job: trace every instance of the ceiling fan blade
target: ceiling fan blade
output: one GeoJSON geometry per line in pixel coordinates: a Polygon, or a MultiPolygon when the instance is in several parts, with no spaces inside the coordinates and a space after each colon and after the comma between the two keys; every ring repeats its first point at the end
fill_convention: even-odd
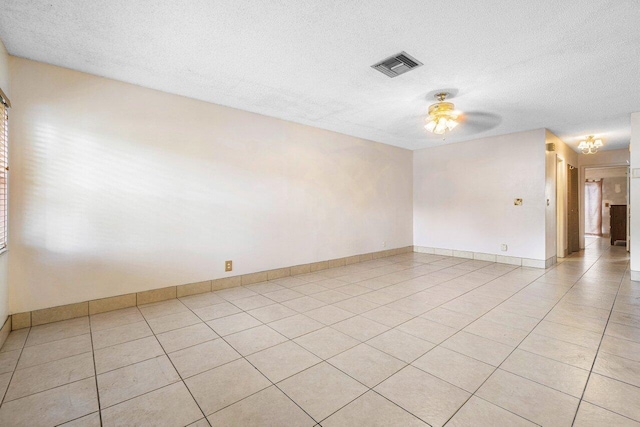
{"type": "Polygon", "coordinates": [[[454,131],[459,129],[458,135],[472,135],[481,133],[492,129],[496,127],[501,123],[502,119],[501,117],[495,114],[486,112],[470,111],[462,114],[459,126],[454,129],[454,131]]]}

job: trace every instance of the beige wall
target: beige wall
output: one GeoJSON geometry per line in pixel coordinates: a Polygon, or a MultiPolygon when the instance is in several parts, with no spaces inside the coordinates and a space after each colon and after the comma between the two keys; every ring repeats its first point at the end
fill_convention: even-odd
{"type": "Polygon", "coordinates": [[[567,223],[568,199],[566,184],[567,180],[566,171],[567,165],[578,166],[578,154],[553,133],[546,129],[545,138],[545,144],[555,144],[555,151],[547,151],[545,160],[546,166],[545,197],[550,201],[545,212],[545,243],[546,260],[555,256],[563,257],[568,246],[567,223]],[[563,169],[558,174],[558,164],[559,160],[563,169]]]}
{"type": "MultiPolygon", "coordinates": [[[[3,325],[7,317],[10,312],[9,307],[9,287],[7,277],[8,279],[8,253],[6,252],[0,254],[0,328],[3,325]]],[[[9,56],[5,47],[0,39],[0,86],[7,96],[11,96],[10,92],[9,75],[9,56]]]]}
{"type": "Polygon", "coordinates": [[[431,248],[438,248],[530,259],[544,262],[546,256],[545,243],[545,129],[536,130],[480,139],[414,151],[414,245],[431,248]],[[513,206],[516,198],[523,198],[523,206],[513,206]],[[509,247],[506,252],[500,251],[503,243],[509,247]]]}
{"type": "Polygon", "coordinates": [[[411,151],[144,88],[23,59],[10,58],[13,93],[10,275],[12,312],[17,312],[226,276],[222,266],[226,259],[234,260],[234,275],[412,245],[412,155],[411,151]]]}

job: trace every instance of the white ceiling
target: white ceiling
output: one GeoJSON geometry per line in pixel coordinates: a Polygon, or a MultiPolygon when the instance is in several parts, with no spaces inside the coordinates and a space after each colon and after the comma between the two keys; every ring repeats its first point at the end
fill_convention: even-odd
{"type": "Polygon", "coordinates": [[[604,137],[607,149],[624,148],[629,142],[629,113],[640,110],[640,2],[636,0],[562,0],[502,1],[352,0],[345,1],[311,0],[189,0],[113,0],[101,2],[81,0],[0,0],[0,36],[11,54],[186,96],[268,115],[411,149],[429,147],[443,143],[423,129],[423,118],[431,101],[426,95],[444,87],[459,92],[453,101],[461,111],[481,113],[500,124],[480,133],[469,124],[459,126],[445,141],[450,143],[486,136],[546,127],[572,145],[588,134],[604,137]],[[404,50],[423,62],[424,66],[392,79],[370,68],[373,63],[404,50]]]}

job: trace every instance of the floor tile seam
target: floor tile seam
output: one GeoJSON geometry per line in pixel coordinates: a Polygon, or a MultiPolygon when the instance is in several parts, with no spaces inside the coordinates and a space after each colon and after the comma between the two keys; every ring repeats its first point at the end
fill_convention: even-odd
{"type": "Polygon", "coordinates": [[[96,377],[95,369],[93,373],[82,378],[75,379],[75,380],[60,384],[33,392],[8,400],[5,399],[5,403],[14,401],[37,394],[55,389],[61,387],[93,377],[96,377]]]}
{"type": "MultiPolygon", "coordinates": [[[[43,390],[23,396],[18,398],[3,402],[2,406],[9,403],[14,402],[34,396],[54,390],[58,389],[80,382],[85,381],[96,375],[92,375],[87,377],[68,382],[69,383],[62,384],[43,390]]],[[[97,389],[96,392],[97,394],[97,389]]],[[[67,422],[69,421],[64,421],[67,422]]]]}
{"type": "MultiPolygon", "coordinates": [[[[615,306],[613,312],[617,313],[633,315],[637,315],[636,312],[632,312],[626,311],[615,310],[615,306]]],[[[640,307],[638,307],[639,308],[640,310],[640,307]]]]}
{"type": "Polygon", "coordinates": [[[91,333],[91,331],[86,331],[88,332],[83,332],[78,334],[62,337],[64,338],[59,338],[35,344],[27,345],[24,346],[25,349],[36,347],[36,346],[49,344],[60,341],[66,339],[74,338],[79,336],[86,335],[91,333]]]}
{"type": "MultiPolygon", "coordinates": [[[[638,385],[630,383],[627,381],[617,378],[613,377],[610,375],[596,371],[592,372],[598,375],[627,385],[636,388],[640,393],[640,382],[638,385]]],[[[640,422],[640,419],[637,421],[640,422]]]]}
{"type": "MultiPolygon", "coordinates": [[[[320,360],[308,366],[303,369],[276,381],[271,380],[266,374],[262,372],[259,368],[252,364],[261,374],[271,381],[272,385],[276,386],[281,383],[295,376],[300,373],[313,368],[323,363],[323,362],[329,362],[311,353],[320,360]]],[[[304,350],[307,350],[302,347],[304,350]]]]}
{"type": "Polygon", "coordinates": [[[198,318],[198,320],[194,323],[187,324],[182,326],[171,329],[165,330],[160,331],[162,332],[155,332],[152,328],[152,332],[156,335],[164,334],[165,333],[172,332],[188,327],[200,324],[201,323],[207,323],[198,318]]]}
{"type": "Polygon", "coordinates": [[[92,332],[100,332],[135,323],[141,322],[145,320],[144,316],[137,306],[133,306],[131,307],[127,307],[119,309],[113,310],[107,312],[84,316],[89,318],[89,325],[92,332]],[[109,314],[114,315],[118,312],[124,310],[129,310],[133,308],[136,308],[137,312],[142,319],[116,326],[109,327],[101,329],[96,329],[90,325],[92,325],[92,319],[97,316],[105,314],[109,314]]]}
{"type": "MultiPolygon", "coordinates": [[[[463,329],[469,326],[479,320],[483,320],[499,326],[508,327],[514,329],[518,331],[527,332],[531,332],[526,329],[519,327],[513,326],[495,321],[490,319],[486,319],[484,318],[485,316],[493,311],[493,309],[488,312],[484,314],[480,317],[476,319],[472,322],[464,326],[463,329]]],[[[529,316],[523,315],[518,315],[519,317],[523,317],[532,319],[533,320],[538,320],[534,318],[529,316]]],[[[514,314],[516,313],[511,313],[514,314]]]]}
{"type": "Polygon", "coordinates": [[[146,319],[142,316],[142,320],[138,320],[133,322],[120,325],[114,327],[97,330],[93,330],[89,331],[93,334],[94,333],[96,334],[108,331],[111,331],[115,329],[127,326],[136,325],[134,324],[145,322],[146,324],[146,319]]]}
{"type": "MultiPolygon", "coordinates": [[[[521,342],[521,341],[515,346],[511,344],[507,344],[500,341],[498,341],[492,338],[486,337],[477,333],[471,332],[463,329],[458,331],[459,332],[464,332],[471,335],[491,341],[494,343],[498,344],[515,349],[521,342]]],[[[525,332],[527,331],[522,331],[525,332]]]]}
{"type": "MultiPolygon", "coordinates": [[[[475,393],[471,394],[476,396],[477,390],[478,392],[490,377],[498,370],[501,366],[526,339],[532,332],[529,332],[520,342],[503,360],[496,368],[496,369],[493,374],[486,378],[478,388],[475,393]]],[[[534,329],[542,322],[548,313],[552,311],[555,306],[560,302],[558,301],[555,305],[550,308],[545,315],[545,316],[543,316],[532,330],[534,329]]],[[[592,267],[600,258],[601,257],[598,257],[583,274],[583,275],[587,273],[592,267]]],[[[466,402],[447,420],[448,423],[451,420],[460,409],[466,402]]],[[[563,296],[573,288],[577,282],[577,280],[572,286],[572,287],[567,289],[563,296]]],[[[530,284],[525,287],[516,293],[516,294],[523,291],[525,289],[534,282],[532,281],[530,284]]],[[[550,270],[551,271],[557,268],[559,264],[555,264],[550,270]]],[[[495,403],[491,402],[491,403],[504,409],[506,409],[499,405],[495,403]]],[[[576,409],[576,414],[577,412],[577,407],[576,409]]],[[[574,420],[575,418],[575,413],[574,415],[574,420]]],[[[467,401],[469,400],[468,398],[467,401]]],[[[578,405],[579,407],[579,402],[578,405]]]]}
{"type": "MultiPolygon", "coordinates": [[[[392,328],[385,330],[385,331],[375,335],[364,341],[362,341],[350,335],[338,330],[334,328],[331,328],[338,332],[342,333],[360,342],[361,343],[365,343],[365,342],[375,338],[389,331],[390,330],[396,329],[400,326],[415,319],[416,318],[421,316],[420,314],[419,316],[415,316],[411,319],[409,319],[406,321],[392,328]]],[[[399,331],[407,334],[411,336],[422,340],[434,345],[435,346],[434,348],[441,345],[443,343],[435,343],[433,342],[420,337],[418,337],[408,332],[406,332],[401,330],[399,331]]],[[[443,305],[453,300],[448,300],[428,311],[434,310],[437,308],[442,308],[442,304],[443,305]]],[[[378,350],[388,355],[394,357],[396,357],[382,350],[378,350]]],[[[461,331],[459,329],[458,331],[447,338],[448,339],[456,334],[461,331]]],[[[469,292],[473,291],[473,289],[472,289],[459,296],[464,295],[469,292]]],[[[340,354],[351,349],[352,347],[351,348],[337,354],[340,354]]],[[[508,274],[508,272],[507,272],[502,275],[507,274],[508,274]]],[[[451,326],[445,325],[442,326],[446,326],[450,327],[451,326]]],[[[459,298],[457,297],[456,297],[452,299],[459,298]]],[[[449,309],[443,308],[447,310],[449,309]]],[[[450,310],[448,311],[452,311],[454,310],[450,310]]],[[[430,319],[426,319],[424,320],[428,320],[430,319]]],[[[439,322],[435,322],[433,323],[437,323],[439,322]]],[[[432,350],[432,349],[428,351],[428,352],[432,350]]],[[[474,321],[477,320],[476,318],[474,321]]],[[[447,340],[445,339],[445,340],[443,342],[447,340]]],[[[447,282],[442,282],[445,283],[447,282]]],[[[336,355],[332,356],[333,357],[336,355]]],[[[487,362],[482,362],[485,363],[487,362]]]]}
{"type": "Polygon", "coordinates": [[[3,355],[1,354],[6,353],[14,351],[22,350],[24,347],[24,345],[20,346],[22,347],[11,349],[12,350],[6,349],[7,350],[0,349],[0,355],[3,355]]]}
{"type": "MultiPolygon", "coordinates": [[[[572,307],[568,309],[570,310],[574,308],[573,307],[576,307],[576,309],[580,308],[585,309],[593,309],[607,311],[613,311],[613,306],[612,304],[610,308],[603,308],[582,304],[576,304],[569,301],[564,301],[563,304],[568,304],[572,307]]],[[[596,319],[599,317],[591,317],[596,319]]]]}
{"type": "MultiPolygon", "coordinates": [[[[252,298],[256,296],[262,296],[272,302],[262,306],[251,308],[247,310],[234,303],[233,301],[225,301],[231,304],[235,307],[245,312],[251,310],[259,309],[264,307],[268,307],[277,304],[282,304],[276,301],[275,301],[268,297],[261,294],[258,294],[253,296],[247,297],[245,298],[252,298]]],[[[235,301],[239,300],[243,298],[241,298],[236,300],[235,301]]]]}
{"type": "MultiPolygon", "coordinates": [[[[597,332],[593,330],[580,327],[580,326],[565,324],[561,323],[556,320],[552,320],[546,319],[547,315],[543,320],[545,322],[552,323],[555,325],[560,325],[569,328],[575,329],[582,332],[586,332],[594,334],[602,335],[604,331],[604,327],[602,332],[597,332]]],[[[598,320],[596,319],[578,315],[577,314],[573,314],[570,316],[585,320],[598,320]]]]}
{"type": "MultiPolygon", "coordinates": [[[[185,381],[181,379],[168,384],[163,385],[152,390],[146,391],[137,395],[130,397],[119,402],[108,406],[100,408],[99,412],[101,413],[101,419],[102,417],[102,412],[106,410],[110,409],[125,403],[141,397],[163,389],[169,387],[173,386],[179,383],[181,383],[189,390],[184,382],[185,381]]],[[[197,405],[197,400],[196,402],[194,398],[194,400],[197,405]]]]}
{"type": "Polygon", "coordinates": [[[432,427],[432,425],[428,423],[414,414],[406,408],[403,407],[397,403],[391,400],[376,390],[372,389],[369,391],[376,394],[386,400],[395,406],[406,412],[417,419],[424,423],[425,423],[426,426],[432,427]]]}
{"type": "MultiPolygon", "coordinates": [[[[474,393],[472,397],[474,397],[483,401],[499,408],[516,416],[517,417],[529,422],[537,426],[542,427],[542,425],[538,423],[523,416],[503,407],[496,404],[482,397],[475,394],[474,393]]],[[[454,417],[451,417],[443,427],[447,425],[451,420],[454,417]]]]}
{"type": "MultiPolygon", "coordinates": [[[[205,419],[206,417],[203,410],[198,402],[193,395],[174,363],[169,356],[169,355],[165,350],[160,341],[151,327],[148,322],[145,316],[145,321],[147,321],[147,325],[151,330],[156,341],[160,347],[164,354],[164,355],[169,361],[171,363],[174,370],[176,372],[182,383],[189,393],[193,401],[196,405],[205,419]]],[[[195,314],[194,312],[187,307],[188,310],[195,314]]],[[[102,409],[100,412],[102,413],[102,409]]],[[[135,396],[138,397],[140,396],[135,396]]]]}
{"type": "Polygon", "coordinates": [[[614,356],[628,361],[638,363],[640,364],[640,359],[636,360],[635,359],[631,359],[627,357],[614,353],[613,353],[610,351],[601,350],[602,353],[614,356]]]}
{"type": "Polygon", "coordinates": [[[329,357],[325,358],[300,344],[295,341],[297,338],[290,340],[324,361],[326,361],[331,358],[350,350],[361,344],[365,343],[345,333],[333,328],[328,327],[334,331],[344,335],[351,339],[355,340],[357,343],[344,350],[332,355],[329,357]]]}
{"type": "MultiPolygon", "coordinates": [[[[410,366],[438,379],[467,393],[468,394],[472,395],[481,387],[479,386],[472,392],[465,389],[458,385],[453,383],[447,379],[443,378],[436,374],[428,371],[418,366],[413,364],[415,360],[410,364],[410,366]]],[[[479,360],[477,359],[447,348],[443,346],[442,348],[453,352],[489,366],[492,368],[492,372],[487,378],[493,374],[499,368],[495,366],[479,360]]],[[[436,346],[423,355],[424,356],[440,346],[436,346]]]]}
{"type": "Polygon", "coordinates": [[[64,340],[76,338],[87,335],[89,335],[90,340],[91,338],[91,331],[81,334],[69,337],[62,338],[44,343],[34,345],[30,346],[24,346],[21,350],[32,349],[39,346],[41,346],[50,345],[54,343],[57,343],[64,340]]]}
{"type": "MultiPolygon", "coordinates": [[[[391,356],[401,361],[406,364],[411,365],[417,360],[424,356],[431,351],[437,347],[439,346],[435,344],[434,345],[434,346],[428,350],[422,353],[418,356],[414,358],[409,362],[407,362],[404,360],[400,359],[396,356],[394,356],[391,354],[383,350],[378,348],[373,345],[368,343],[368,341],[363,343],[366,344],[383,353],[386,355],[391,356]]],[[[422,339],[421,340],[426,342],[430,344],[434,344],[430,342],[422,339]]]]}
{"type": "Polygon", "coordinates": [[[98,414],[100,425],[101,427],[102,425],[100,410],[98,409],[97,411],[91,412],[72,419],[59,424],[54,425],[57,427],[63,427],[65,424],[70,423],[74,421],[79,420],[85,417],[89,416],[93,414],[98,414]]]}
{"type": "Polygon", "coordinates": [[[74,357],[75,357],[88,354],[93,352],[93,350],[88,350],[83,352],[63,357],[56,359],[50,360],[46,362],[39,363],[25,367],[19,368],[19,359],[13,372],[24,371],[22,370],[30,369],[35,367],[39,367],[64,360],[74,357]]]}
{"type": "Polygon", "coordinates": [[[552,386],[545,384],[533,379],[527,377],[520,374],[504,368],[500,367],[496,369],[510,374],[529,381],[549,389],[565,395],[573,399],[579,403],[580,397],[571,394],[566,392],[567,391],[560,390],[552,386]]]}
{"type": "MultiPolygon", "coordinates": [[[[587,329],[579,326],[570,325],[565,323],[562,323],[556,320],[552,320],[546,319],[546,315],[544,319],[544,321],[564,326],[569,326],[574,327],[583,331],[596,333],[597,334],[603,334],[604,332],[604,328],[602,332],[597,332],[591,329],[587,329]]],[[[583,318],[585,318],[582,316],[577,316],[583,318]]]]}
{"type": "Polygon", "coordinates": [[[178,383],[184,382],[182,378],[180,378],[165,384],[158,386],[154,386],[154,388],[147,390],[142,393],[116,402],[106,406],[102,406],[99,410],[104,410],[116,406],[120,404],[134,399],[161,389],[178,383]]]}
{"type": "MultiPolygon", "coordinates": [[[[460,314],[460,313],[438,306],[425,312],[418,316],[438,324],[449,327],[458,329],[458,327],[449,325],[429,318],[421,317],[423,316],[431,311],[432,311],[438,308],[449,311],[453,313],[460,314]]],[[[462,326],[459,330],[463,329],[478,320],[482,318],[484,315],[483,316],[476,318],[462,326]]]]}
{"type": "MultiPolygon", "coordinates": [[[[419,369],[416,367],[411,365],[407,365],[402,368],[384,380],[372,387],[367,390],[378,394],[389,401],[423,422],[429,426],[432,426],[426,420],[413,413],[413,412],[390,399],[385,396],[376,390],[374,389],[385,381],[392,376],[398,374],[405,369],[410,366],[416,369],[419,369]]],[[[439,378],[432,374],[421,370],[420,371],[425,373],[447,383],[456,388],[468,394],[471,394],[463,389],[439,378]]],[[[323,421],[327,419],[329,417],[325,417],[323,421]]]]}
{"type": "MultiPolygon", "coordinates": [[[[608,323],[612,323],[615,325],[625,326],[629,328],[639,329],[637,330],[640,331],[640,327],[640,323],[638,323],[639,326],[636,326],[630,325],[627,323],[623,323],[619,321],[612,320],[608,323]]],[[[640,321],[640,319],[637,320],[640,321]]]]}
{"type": "MultiPolygon", "coordinates": [[[[314,421],[320,425],[320,422],[327,419],[339,411],[355,401],[371,390],[365,386],[365,391],[356,397],[334,411],[330,413],[330,414],[319,420],[314,417],[305,410],[290,396],[286,392],[286,391],[279,387],[278,383],[273,385],[281,392],[290,400],[310,417],[314,421]]],[[[304,370],[299,372],[299,373],[304,372],[304,370]]],[[[359,381],[358,383],[362,385],[359,381]]]]}
{"type": "MultiPolygon", "coordinates": [[[[605,327],[602,334],[592,362],[590,370],[585,385],[584,385],[580,401],[584,400],[585,393],[592,375],[595,364],[597,360],[600,349],[604,340],[609,321],[611,318],[613,311],[613,306],[610,311],[606,322],[605,323],[605,327]]],[[[630,265],[628,260],[626,266],[625,272],[620,279],[620,282],[618,288],[618,293],[627,271],[630,265]]],[[[577,409],[572,423],[572,427],[573,426],[577,417],[577,409]]],[[[616,301],[617,299],[617,292],[616,294],[616,301]]],[[[615,412],[614,410],[610,412],[615,412]]]]}
{"type": "MultiPolygon", "coordinates": [[[[6,389],[2,395],[0,399],[0,410],[4,404],[4,400],[13,380],[14,375],[21,357],[24,350],[24,346],[20,349],[20,353],[16,361],[16,364],[12,370],[10,379],[6,389]]],[[[31,328],[30,328],[25,339],[25,343],[28,338],[31,331],[31,328]]]]}
{"type": "MultiPolygon", "coordinates": [[[[239,314],[239,312],[235,313],[227,314],[223,316],[217,317],[207,320],[206,320],[192,310],[193,314],[197,316],[204,323],[220,319],[238,314],[239,314]]],[[[200,307],[195,310],[202,308],[213,307],[216,305],[220,305],[218,304],[214,304],[210,306],[209,306],[200,307]]],[[[227,303],[226,300],[225,303],[227,303]]],[[[243,312],[245,311],[240,311],[243,312]]]]}
{"type": "Polygon", "coordinates": [[[559,363],[563,365],[577,369],[578,369],[585,372],[589,372],[589,370],[575,365],[552,358],[547,356],[532,352],[532,351],[518,347],[515,349],[538,357],[551,361],[559,363]]]}
{"type": "Polygon", "coordinates": [[[610,412],[624,418],[628,419],[637,423],[640,422],[640,420],[637,420],[625,415],[604,407],[588,400],[581,399],[580,404],[583,402],[589,403],[589,404],[597,407],[608,412],[610,412]]]}
{"type": "Polygon", "coordinates": [[[535,328],[529,335],[533,334],[539,336],[552,339],[568,344],[574,345],[590,351],[593,351],[597,349],[595,348],[591,348],[581,344],[576,344],[576,343],[552,336],[546,335],[539,332],[535,332],[535,328]]]}
{"type": "Polygon", "coordinates": [[[154,356],[146,357],[143,359],[124,365],[98,373],[95,374],[97,377],[106,374],[111,373],[118,370],[131,367],[138,364],[150,361],[156,359],[164,357],[166,357],[170,359],[166,353],[157,355],[154,356]]]}
{"type": "MultiPolygon", "coordinates": [[[[246,361],[248,363],[266,379],[272,386],[276,386],[277,388],[276,384],[267,377],[250,361],[243,355],[232,346],[228,341],[224,339],[224,337],[219,335],[219,339],[221,339],[231,348],[239,355],[239,358],[235,359],[232,361],[225,363],[225,364],[233,362],[242,359],[246,361]]],[[[313,417],[309,414],[296,402],[283,392],[291,402],[297,406],[314,421],[317,422],[313,417]]],[[[202,409],[189,388],[185,381],[185,379],[182,380],[194,400],[203,414],[204,414],[204,410],[202,409]]],[[[249,396],[246,396],[238,401],[233,403],[233,404],[237,403],[238,403],[254,394],[256,394],[254,393],[249,396]]],[[[205,322],[205,323],[213,332],[217,334],[213,328],[205,322]]],[[[208,372],[206,371],[212,370],[220,366],[223,366],[224,364],[199,373],[208,372]]],[[[266,387],[256,392],[257,393],[264,390],[269,387],[266,387]]],[[[208,421],[208,416],[213,414],[206,415],[205,413],[204,417],[207,418],[207,423],[208,421]]],[[[182,379],[182,377],[175,366],[174,367],[180,376],[182,379]]],[[[284,337],[289,341],[294,341],[286,337],[284,337]]],[[[225,408],[220,408],[219,410],[214,412],[218,412],[225,408]]],[[[275,345],[277,345],[282,344],[288,341],[284,341],[284,342],[275,345]]],[[[263,325],[267,325],[257,319],[256,320],[260,321],[263,325]]],[[[187,308],[193,312],[194,311],[189,308],[187,306],[187,308]]],[[[231,406],[232,404],[231,404],[224,407],[231,406]]],[[[169,357],[167,353],[165,352],[168,358],[169,357]]],[[[294,342],[294,344],[298,345],[298,344],[294,342]]],[[[198,375],[197,373],[193,376],[198,375]]],[[[283,391],[278,388],[281,392],[283,391]]],[[[277,334],[278,332],[274,330],[277,334]]],[[[285,335],[279,334],[283,336],[285,335]]]]}
{"type": "MultiPolygon", "coordinates": [[[[156,339],[157,338],[156,334],[157,335],[156,333],[152,331],[154,335],[155,337],[156,335],[156,339]]],[[[143,316],[145,321],[148,320],[147,318],[143,316]]],[[[163,316],[158,316],[158,318],[161,317],[163,316]]],[[[165,350],[165,354],[168,354],[166,352],[165,350]]],[[[449,267],[445,267],[443,268],[447,268],[449,267]]],[[[416,316],[413,318],[417,317],[419,316],[416,316]]],[[[449,279],[452,280],[454,279],[449,279]]],[[[444,283],[446,282],[441,282],[444,283]]],[[[394,285],[389,285],[392,286],[394,285]]],[[[187,308],[189,309],[188,306],[187,308]]],[[[164,351],[164,346],[163,349],[164,351]]],[[[410,278],[409,280],[411,280],[410,278]]],[[[480,286],[482,286],[481,284],[480,286]]],[[[434,308],[436,308],[435,306],[434,308]]],[[[173,314],[175,314],[174,312],[173,314]]],[[[179,327],[178,329],[180,329],[179,327]]],[[[138,361],[137,363],[139,363],[138,361]]],[[[400,282],[399,281],[399,283],[400,283],[400,282]]],[[[454,299],[455,299],[455,298],[454,297],[454,299]]],[[[183,302],[183,304],[184,304],[184,303],[183,302]]],[[[241,310],[242,310],[242,309],[241,308],[241,310]]],[[[243,309],[243,311],[244,311],[244,310],[243,309]]],[[[194,312],[194,314],[195,314],[195,313],[194,312]]],[[[301,314],[302,314],[302,313],[301,312],[301,314]]],[[[196,316],[197,316],[197,315],[196,314],[196,316]]],[[[258,318],[258,320],[259,320],[259,319],[258,318]]],[[[410,318],[410,320],[411,320],[411,319],[410,318]]],[[[135,323],[135,322],[134,321],[134,323],[135,323]]],[[[187,327],[188,327],[188,326],[187,325],[187,327]]],[[[277,331],[276,330],[276,332],[277,332],[277,331]]],[[[147,358],[147,360],[148,360],[148,359],[147,358]]],[[[237,360],[237,359],[236,358],[236,360],[237,360]]],[[[119,369],[119,368],[118,367],[118,369],[119,369]]]]}
{"type": "MultiPolygon", "coordinates": [[[[211,342],[221,338],[220,336],[216,334],[216,337],[200,342],[196,344],[193,344],[168,352],[165,347],[160,340],[158,340],[166,355],[168,355],[176,353],[180,351],[195,347],[199,345],[211,342]]],[[[178,331],[181,329],[178,329],[174,331],[178,331]]],[[[185,328],[180,328],[183,329],[185,328]]]]}

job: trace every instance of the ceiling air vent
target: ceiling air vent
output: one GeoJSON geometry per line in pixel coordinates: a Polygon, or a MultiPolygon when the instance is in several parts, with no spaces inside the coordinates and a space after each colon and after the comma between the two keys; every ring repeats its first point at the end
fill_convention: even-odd
{"type": "Polygon", "coordinates": [[[373,68],[392,78],[423,65],[421,62],[409,55],[403,51],[371,66],[373,68]]]}

